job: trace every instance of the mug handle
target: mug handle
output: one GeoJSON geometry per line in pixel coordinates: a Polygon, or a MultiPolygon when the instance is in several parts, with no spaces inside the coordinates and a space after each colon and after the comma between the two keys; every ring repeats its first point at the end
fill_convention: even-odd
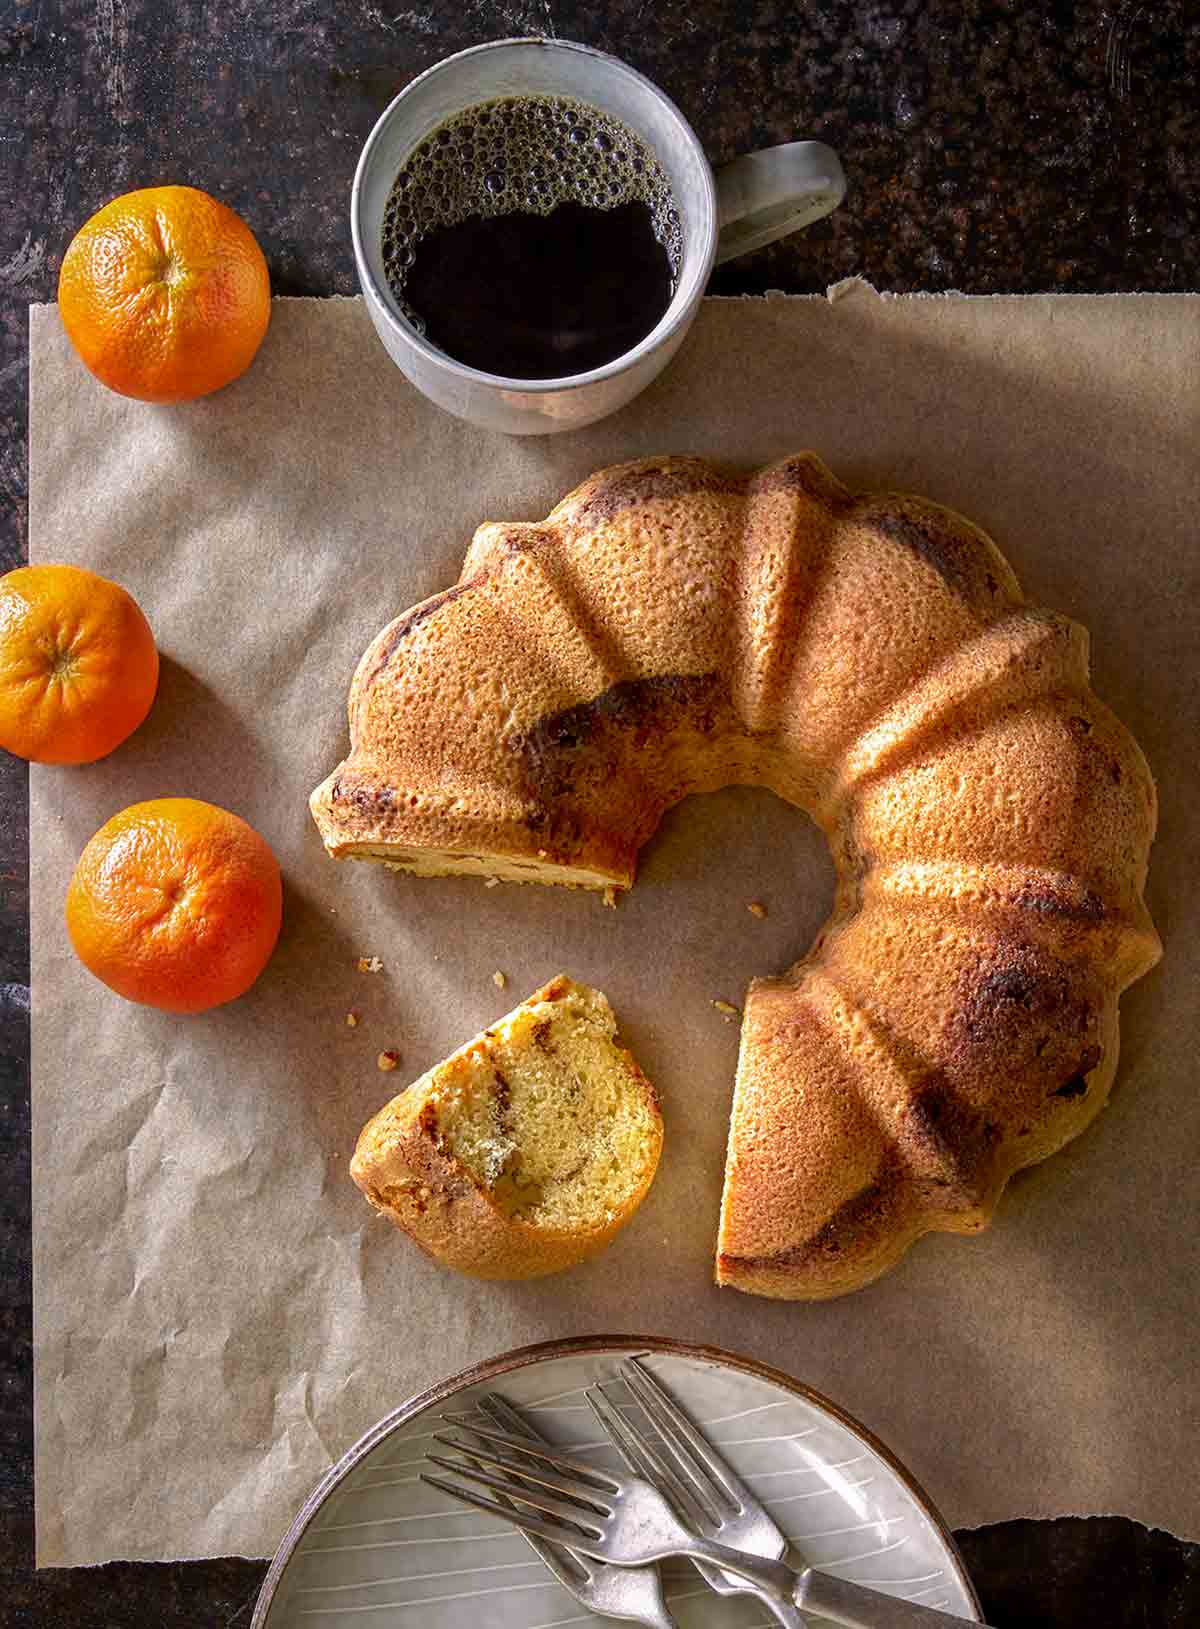
{"type": "Polygon", "coordinates": [[[745,154],[716,171],[719,231],[715,261],[716,265],[766,245],[807,226],[826,216],[842,202],[846,188],[845,174],[834,150],[818,141],[796,141],[745,154]]]}

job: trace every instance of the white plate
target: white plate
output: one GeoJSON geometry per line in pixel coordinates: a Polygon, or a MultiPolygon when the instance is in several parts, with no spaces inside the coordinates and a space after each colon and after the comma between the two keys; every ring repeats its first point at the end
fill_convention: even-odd
{"type": "MultiPolygon", "coordinates": [[[[894,1457],[862,1427],[822,1397],[775,1370],[723,1352],[664,1340],[602,1339],[550,1343],[507,1354],[420,1395],[376,1426],[328,1473],[291,1526],[265,1581],[250,1629],[599,1629],[613,1621],[590,1613],[556,1582],[515,1532],[499,1520],[469,1510],[417,1479],[443,1410],[467,1411],[482,1393],[497,1389],[549,1437],[600,1463],[619,1464],[583,1399],[584,1386],[615,1379],[621,1355],[647,1352],[649,1366],[762,1499],[793,1542],[795,1563],[806,1562],[887,1592],[980,1621],[978,1603],[949,1533],[928,1498],[894,1457]]],[[[685,1561],[663,1566],[667,1601],[682,1629],[771,1629],[766,1612],[753,1598],[716,1596],[685,1561]]],[[[612,1396],[634,1407],[618,1381],[612,1396]]]]}

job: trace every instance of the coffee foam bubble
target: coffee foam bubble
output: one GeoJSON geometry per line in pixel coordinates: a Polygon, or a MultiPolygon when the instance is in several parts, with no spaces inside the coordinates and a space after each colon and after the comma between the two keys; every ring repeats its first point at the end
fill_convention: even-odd
{"type": "Polygon", "coordinates": [[[419,332],[425,325],[405,300],[405,278],[421,238],[472,217],[495,217],[521,211],[546,215],[568,201],[601,210],[640,201],[650,210],[654,233],[667,254],[673,277],[677,277],[682,255],[682,228],[667,173],[650,146],[619,120],[587,104],[561,97],[516,97],[468,108],[440,125],[420,142],[400,169],[385,207],[382,235],[384,268],[393,293],[419,332]]]}

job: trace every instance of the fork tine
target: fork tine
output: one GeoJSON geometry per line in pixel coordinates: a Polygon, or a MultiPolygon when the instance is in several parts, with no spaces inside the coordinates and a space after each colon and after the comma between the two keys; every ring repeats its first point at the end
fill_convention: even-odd
{"type": "MultiPolygon", "coordinates": [[[[524,1536],[531,1547],[555,1577],[573,1592],[581,1586],[592,1582],[595,1576],[594,1563],[583,1554],[547,1542],[531,1533],[525,1532],[524,1536]]],[[[538,1433],[524,1421],[515,1408],[498,1393],[491,1392],[478,1399],[478,1408],[496,1424],[513,1433],[537,1438],[538,1433]]]]}
{"type": "MultiPolygon", "coordinates": [[[[547,1440],[524,1421],[513,1406],[497,1393],[488,1393],[478,1400],[477,1409],[488,1417],[491,1422],[513,1437],[518,1436],[525,1440],[545,1444],[547,1440]]],[[[459,1416],[460,1423],[471,1429],[469,1417],[459,1416]]]]}
{"type": "MultiPolygon", "coordinates": [[[[426,1461],[453,1473],[466,1481],[479,1484],[508,1497],[518,1499],[521,1505],[571,1524],[580,1530],[573,1540],[569,1537],[562,1542],[578,1542],[582,1534],[600,1537],[607,1514],[580,1506],[534,1487],[514,1489],[512,1483],[470,1464],[427,1453],[426,1461]]],[[[524,1520],[524,1511],[500,1510],[511,1520],[524,1520]]]]}
{"type": "Polygon", "coordinates": [[[647,1419],[649,1432],[655,1446],[669,1457],[677,1475],[682,1474],[688,1486],[711,1514],[710,1521],[720,1524],[731,1507],[729,1498],[704,1472],[687,1453],[679,1441],[673,1436],[669,1422],[665,1424],[655,1407],[656,1400],[653,1394],[644,1393],[638,1383],[639,1376],[626,1374],[625,1378],[632,1394],[641,1407],[647,1419]]]}
{"type": "Polygon", "coordinates": [[[442,1410],[439,1419],[470,1429],[472,1421],[481,1413],[489,1417],[492,1423],[510,1434],[545,1442],[545,1438],[526,1422],[514,1407],[497,1392],[489,1392],[477,1398],[473,1410],[442,1410]]]}
{"type": "Polygon", "coordinates": [[[524,1499],[527,1493],[539,1488],[579,1503],[581,1509],[585,1507],[601,1514],[611,1514],[611,1508],[600,1491],[586,1487],[571,1479],[560,1477],[535,1465],[529,1465],[498,1454],[486,1448],[479,1448],[443,1434],[435,1433],[433,1440],[466,1456],[473,1462],[489,1466],[507,1474],[510,1479],[503,1490],[511,1493],[513,1497],[524,1499]],[[518,1479],[515,1487],[512,1478],[518,1479]]]}
{"type": "Polygon", "coordinates": [[[599,1385],[584,1390],[585,1399],[629,1470],[639,1476],[655,1475],[656,1467],[636,1432],[627,1423],[599,1385]]]}
{"type": "Polygon", "coordinates": [[[461,1487],[443,1478],[419,1472],[420,1480],[487,1514],[498,1516],[507,1523],[552,1543],[577,1546],[591,1541],[581,1536],[579,1532],[560,1523],[551,1522],[521,1509],[515,1509],[461,1487]]]}
{"type": "MultiPolygon", "coordinates": [[[[509,1450],[518,1455],[529,1456],[583,1481],[600,1484],[596,1491],[619,1493],[620,1487],[610,1475],[594,1465],[555,1451],[539,1439],[512,1435],[476,1426],[463,1425],[458,1428],[482,1440],[509,1450]]],[[[476,1450],[469,1445],[453,1443],[461,1451],[474,1454],[476,1450]]],[[[519,1467],[516,1474],[525,1474],[519,1467]]]]}
{"type": "Polygon", "coordinates": [[[686,1519],[705,1527],[716,1518],[716,1513],[704,1508],[690,1489],[680,1482],[676,1474],[632,1423],[623,1417],[604,1391],[598,1384],[587,1389],[584,1395],[605,1430],[634,1473],[663,1489],[677,1506],[678,1510],[686,1519]]]}
{"type": "Polygon", "coordinates": [[[513,1405],[495,1391],[486,1394],[477,1401],[479,1409],[489,1416],[493,1424],[501,1427],[510,1434],[536,1439],[538,1435],[525,1421],[513,1405]]]}
{"type": "Polygon", "coordinates": [[[694,1459],[719,1491],[724,1493],[737,1513],[755,1501],[750,1491],[717,1455],[709,1444],[656,1379],[635,1359],[626,1359],[621,1365],[623,1375],[635,1395],[659,1430],[666,1444],[679,1456],[679,1438],[684,1443],[694,1459]]]}

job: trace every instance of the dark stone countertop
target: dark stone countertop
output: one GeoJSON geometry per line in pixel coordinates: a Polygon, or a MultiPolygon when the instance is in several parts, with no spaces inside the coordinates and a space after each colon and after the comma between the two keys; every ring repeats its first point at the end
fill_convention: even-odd
{"type": "MultiPolygon", "coordinates": [[[[1200,9],[1184,0],[1148,5],[964,0],[826,0],[795,7],[778,0],[453,0],[219,0],[8,0],[0,9],[0,571],[22,562],[26,546],[26,305],[53,298],[60,256],[77,225],[111,196],[140,185],[182,180],[214,191],[247,218],[265,248],[277,293],[354,292],[346,206],[355,157],[376,116],[409,78],[447,53],[490,38],[544,32],[585,41],[622,56],[660,83],[684,110],[717,163],[748,149],[805,135],[824,138],[841,153],[851,186],[845,207],[806,234],[720,269],[713,292],[815,291],[856,272],[884,289],[987,292],[1193,290],[1200,285],[1200,9]]],[[[27,783],[25,766],[0,752],[0,1626],[247,1625],[263,1564],[237,1560],[33,1574],[29,1186],[27,783]]],[[[1200,1622],[1200,1550],[1118,1516],[1008,1523],[957,1535],[995,1629],[1189,1625],[1200,1622]]]]}

